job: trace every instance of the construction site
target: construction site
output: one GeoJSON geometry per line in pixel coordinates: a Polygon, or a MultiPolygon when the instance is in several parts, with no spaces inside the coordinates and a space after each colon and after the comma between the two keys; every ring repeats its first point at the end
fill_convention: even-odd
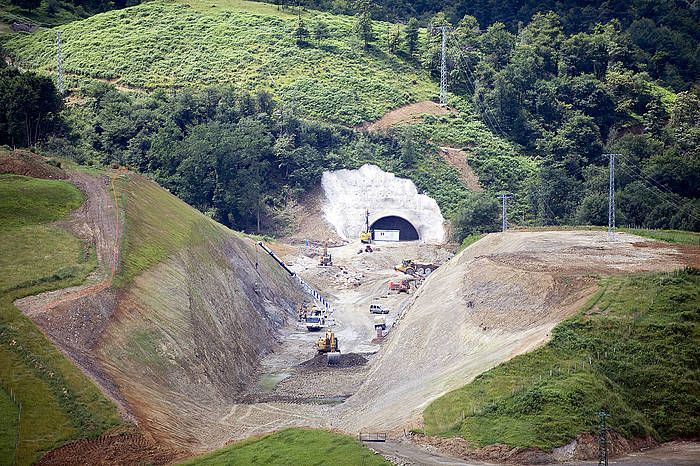
{"type": "MultiPolygon", "coordinates": [[[[313,222],[305,217],[293,237],[272,242],[231,233],[171,196],[151,181],[123,169],[99,176],[69,170],[63,174],[86,194],[86,203],[63,225],[96,245],[98,265],[86,284],[19,299],[15,304],[118,405],[122,417],[138,425],[138,431],[70,443],[47,454],[42,464],[61,464],[76,455],[99,462],[108,451],[120,463],[140,462],[165,463],[216,449],[230,442],[290,427],[324,428],[369,440],[387,459],[402,464],[471,464],[411,439],[410,432],[421,431],[425,407],[444,394],[461,387],[492,367],[546,344],[556,324],[575,314],[598,289],[598,277],[650,271],[667,272],[698,264],[698,250],[617,232],[612,240],[604,230],[510,231],[490,234],[460,251],[446,240],[446,224],[435,201],[417,191],[413,183],[370,166],[324,174],[313,222]],[[178,219],[185,239],[162,260],[122,283],[132,245],[163,235],[162,219],[147,212],[144,201],[159,203],[160,213],[178,219]]],[[[507,454],[495,453],[483,457],[490,461],[513,461],[507,454]]]]}

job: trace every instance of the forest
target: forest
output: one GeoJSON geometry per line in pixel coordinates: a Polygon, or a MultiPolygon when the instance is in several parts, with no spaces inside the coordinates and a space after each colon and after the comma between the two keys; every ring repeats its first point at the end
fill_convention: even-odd
{"type": "MultiPolygon", "coordinates": [[[[73,92],[83,105],[64,106],[47,78],[0,64],[0,97],[0,144],[31,146],[87,164],[122,164],[149,174],[187,202],[233,228],[277,234],[287,227],[283,208],[317,185],[321,172],[371,162],[410,178],[435,198],[454,224],[455,239],[498,228],[499,216],[494,195],[506,191],[514,193],[515,225],[607,225],[608,153],[621,153],[616,162],[617,223],[634,227],[700,230],[700,111],[698,9],[683,2],[552,2],[494,2],[485,0],[476,2],[331,2],[309,2],[304,6],[353,15],[357,47],[353,54],[392,55],[439,82],[440,36],[430,33],[445,25],[449,30],[447,61],[450,102],[460,110],[460,117],[434,118],[396,128],[385,135],[366,134],[338,121],[324,121],[324,110],[314,107],[313,118],[264,89],[242,89],[221,84],[156,90],[146,93],[123,93],[104,83],[84,82],[73,92]],[[470,194],[435,158],[438,142],[463,148],[487,192],[470,194]],[[377,22],[377,18],[403,21],[395,27],[377,22]],[[21,104],[18,96],[35,96],[31,102],[21,104]]],[[[300,17],[297,26],[284,32],[301,54],[337,33],[300,17]]]]}

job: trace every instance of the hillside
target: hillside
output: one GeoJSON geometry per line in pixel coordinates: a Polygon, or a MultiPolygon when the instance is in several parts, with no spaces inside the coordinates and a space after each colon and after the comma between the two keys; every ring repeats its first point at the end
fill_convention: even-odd
{"type": "MultiPolygon", "coordinates": [[[[70,171],[66,174],[88,194],[88,202],[71,226],[96,245],[99,266],[89,284],[24,298],[16,305],[116,401],[123,415],[138,422],[142,431],[124,436],[118,432],[102,442],[105,448],[118,445],[123,457],[160,463],[192,447],[192,433],[206,428],[206,423],[214,419],[210,411],[233,399],[257,368],[260,358],[275,347],[275,335],[292,313],[297,294],[287,274],[267,262],[256,265],[258,254],[253,242],[222,227],[143,177],[125,172],[92,175],[70,171]],[[114,193],[119,205],[119,218],[115,218],[114,193]]],[[[103,423],[87,428],[91,413],[78,405],[65,407],[72,413],[76,409],[84,429],[59,440],[91,436],[104,431],[103,423]]],[[[73,455],[90,448],[89,444],[78,443],[66,446],[56,455],[73,455]]],[[[71,272],[58,272],[54,289],[76,281],[71,272]]],[[[21,383],[36,383],[32,378],[15,371],[21,383]]],[[[44,433],[28,426],[23,438],[44,433]]],[[[111,418],[99,422],[119,424],[113,405],[111,418]]],[[[15,251],[3,261],[14,261],[23,256],[15,251]]],[[[41,351],[51,353],[52,346],[43,341],[41,351]]],[[[2,341],[12,346],[10,336],[4,333],[2,341]]],[[[37,329],[22,316],[23,321],[37,334],[37,329]]],[[[57,445],[55,441],[43,445],[42,449],[57,445]]],[[[28,289],[37,292],[45,290],[45,286],[28,289]]],[[[23,289],[20,297],[31,293],[23,289]]],[[[18,294],[14,289],[9,301],[18,294]]],[[[56,241],[64,237],[57,233],[56,241]]]]}
{"type": "MultiPolygon", "coordinates": [[[[33,178],[4,173],[0,177],[0,239],[3,245],[0,255],[0,267],[3,272],[0,281],[0,401],[0,417],[4,426],[0,433],[0,464],[33,464],[47,451],[65,442],[85,437],[94,437],[111,428],[125,425],[118,413],[116,406],[101,393],[97,386],[52,345],[33,323],[12,304],[15,299],[81,283],[96,266],[95,250],[90,243],[83,241],[64,228],[68,216],[85,201],[85,196],[67,181],[33,178]]],[[[66,175],[60,170],[47,166],[38,172],[60,177],[66,175]]],[[[0,151],[0,164],[4,170],[8,168],[10,155],[0,151]]],[[[24,156],[40,167],[43,162],[24,156]]]]}
{"type": "MultiPolygon", "coordinates": [[[[191,2],[149,2],[135,7],[105,13],[62,26],[63,66],[70,82],[75,83],[74,77],[89,77],[103,79],[123,86],[147,89],[215,85],[232,85],[241,90],[269,90],[293,110],[309,117],[350,125],[378,119],[387,111],[403,104],[437,96],[437,86],[411,60],[376,48],[366,52],[359,47],[352,31],[352,17],[309,11],[302,12],[301,17],[310,31],[318,21],[327,24],[329,36],[318,43],[311,37],[306,45],[297,46],[293,33],[297,25],[297,15],[270,5],[240,0],[200,1],[191,2]]],[[[45,30],[31,35],[13,36],[3,45],[20,67],[54,74],[56,64],[55,31],[45,30]]],[[[390,24],[376,23],[376,33],[382,37],[390,24]]]]}
{"type": "Polygon", "coordinates": [[[538,447],[548,451],[571,442],[572,447],[560,453],[571,456],[557,459],[584,459],[587,452],[595,449],[593,434],[597,431],[597,413],[603,410],[609,413],[608,425],[614,433],[613,453],[629,448],[618,436],[649,444],[651,439],[666,441],[672,438],[693,437],[700,429],[696,413],[700,404],[695,365],[690,361],[697,361],[699,332],[697,307],[700,302],[697,268],[668,274],[639,274],[628,277],[612,277],[601,280],[601,289],[576,315],[554,329],[552,341],[542,348],[512,360],[480,375],[473,382],[434,401],[424,412],[426,434],[464,437],[472,448],[496,444],[505,444],[512,448],[538,447]]]}

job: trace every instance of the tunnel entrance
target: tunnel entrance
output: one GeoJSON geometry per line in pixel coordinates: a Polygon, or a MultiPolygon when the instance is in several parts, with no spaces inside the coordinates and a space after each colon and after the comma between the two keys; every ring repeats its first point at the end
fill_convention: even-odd
{"type": "Polygon", "coordinates": [[[386,216],[378,219],[370,225],[370,230],[399,230],[399,241],[410,241],[419,240],[419,236],[415,227],[408,221],[402,217],[394,216],[386,216]]]}

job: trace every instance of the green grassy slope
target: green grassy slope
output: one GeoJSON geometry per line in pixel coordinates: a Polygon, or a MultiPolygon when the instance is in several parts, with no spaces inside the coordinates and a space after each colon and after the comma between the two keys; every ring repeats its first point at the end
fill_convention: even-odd
{"type": "MultiPolygon", "coordinates": [[[[307,11],[302,16],[309,30],[319,19],[328,25],[331,37],[317,44],[298,47],[293,36],[297,18],[270,5],[239,1],[194,1],[186,3],[156,1],[123,10],[109,12],[62,26],[63,67],[67,73],[98,78],[118,80],[120,84],[149,88],[196,85],[228,84],[248,90],[268,89],[307,116],[350,125],[376,119],[388,110],[412,101],[423,100],[436,95],[436,85],[412,63],[385,52],[379,47],[366,51],[360,47],[352,31],[354,18],[307,11]]],[[[55,69],[55,31],[47,30],[32,35],[12,36],[4,45],[21,66],[50,73],[55,69]]],[[[375,30],[383,38],[389,23],[375,23],[375,30]]]]}
{"type": "MultiPolygon", "coordinates": [[[[0,175],[0,243],[4,244],[0,252],[0,269],[4,272],[0,277],[0,380],[5,388],[13,390],[22,408],[17,456],[17,464],[30,464],[39,459],[42,453],[66,441],[96,435],[121,422],[115,406],[103,396],[97,387],[48,341],[35,325],[12,304],[15,299],[49,290],[79,284],[96,265],[94,251],[75,237],[49,223],[63,217],[83,202],[83,195],[75,188],[65,181],[43,180],[11,175],[0,175]],[[21,199],[23,208],[18,208],[16,199],[21,199]]],[[[17,432],[7,429],[2,431],[0,446],[12,441],[17,432]]]]}
{"type": "Polygon", "coordinates": [[[602,289],[578,315],[556,327],[551,342],[534,352],[517,357],[477,377],[473,382],[434,401],[424,412],[426,433],[447,436],[460,436],[478,446],[501,443],[517,447],[539,447],[547,450],[567,443],[581,432],[595,432],[598,413],[602,409],[610,413],[609,426],[627,437],[651,435],[662,440],[680,437],[697,436],[700,431],[700,366],[700,271],[693,269],[669,274],[643,274],[602,279],[602,289]]]}
{"type": "Polygon", "coordinates": [[[191,241],[196,240],[202,242],[212,238],[232,234],[229,230],[218,224],[146,178],[139,176],[120,175],[115,182],[120,196],[120,204],[126,213],[126,226],[122,243],[120,268],[114,282],[115,286],[122,286],[130,282],[133,278],[149,268],[161,262],[175,253],[191,245],[191,241]],[[193,234],[193,228],[206,233],[218,231],[217,235],[202,234],[198,235],[193,234]]]}
{"type": "Polygon", "coordinates": [[[210,454],[187,461],[184,465],[214,466],[219,465],[296,465],[300,466],[315,465],[331,465],[343,466],[366,465],[387,465],[391,464],[378,454],[373,453],[352,437],[321,430],[303,429],[286,429],[262,438],[240,442],[224,448],[210,454]]]}

